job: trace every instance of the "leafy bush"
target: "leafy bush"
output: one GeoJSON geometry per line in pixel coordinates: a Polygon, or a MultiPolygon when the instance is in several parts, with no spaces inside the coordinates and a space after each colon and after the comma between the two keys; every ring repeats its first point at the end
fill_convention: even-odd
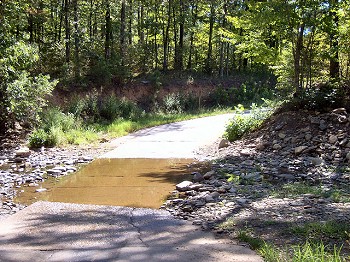
{"type": "Polygon", "coordinates": [[[297,108],[302,108],[312,110],[324,111],[330,108],[342,107],[346,103],[345,98],[347,97],[345,94],[346,87],[345,84],[337,82],[325,82],[327,83],[322,83],[312,87],[304,90],[299,94],[295,98],[292,102],[292,105],[297,108]]]}
{"type": "Polygon", "coordinates": [[[29,136],[29,146],[32,148],[38,148],[45,145],[47,138],[47,133],[42,129],[36,129],[32,131],[32,132],[29,136]]]}
{"type": "Polygon", "coordinates": [[[171,114],[182,113],[184,109],[183,110],[183,106],[181,102],[181,97],[179,93],[174,93],[166,95],[163,99],[163,111],[168,114],[171,114]]]}
{"type": "Polygon", "coordinates": [[[141,110],[135,103],[124,98],[120,99],[114,94],[109,96],[97,94],[97,92],[92,92],[94,93],[88,95],[84,98],[77,99],[72,101],[68,107],[67,111],[74,115],[77,118],[81,118],[85,121],[92,122],[106,121],[111,122],[116,119],[120,118],[129,119],[137,118],[142,114],[141,110]]]}
{"type": "Polygon", "coordinates": [[[256,104],[252,104],[250,112],[246,113],[243,105],[239,105],[235,107],[236,115],[232,121],[228,125],[225,132],[224,137],[230,141],[234,141],[243,137],[246,133],[250,132],[259,127],[266,118],[272,114],[272,110],[257,107],[256,104]]]}
{"type": "Polygon", "coordinates": [[[46,131],[43,129],[35,129],[29,136],[29,146],[32,148],[38,148],[44,146],[48,147],[52,147],[55,146],[61,142],[61,134],[62,132],[60,128],[56,128],[54,127],[49,130],[50,131],[46,131]]]}
{"type": "Polygon", "coordinates": [[[32,125],[38,121],[38,116],[42,109],[46,105],[46,101],[45,97],[50,94],[57,83],[57,81],[50,81],[50,77],[42,75],[33,76],[30,72],[39,58],[36,48],[23,42],[15,42],[12,46],[7,48],[1,55],[0,64],[0,79],[2,80],[0,84],[0,94],[1,98],[0,105],[0,123],[3,127],[5,122],[10,125],[17,121],[20,122],[25,122],[32,125]]]}
{"type": "Polygon", "coordinates": [[[80,128],[81,126],[81,121],[71,113],[70,112],[66,113],[62,112],[59,108],[55,107],[53,108],[49,108],[43,112],[41,117],[42,121],[41,127],[42,126],[44,130],[48,132],[52,127],[59,128],[64,132],[74,128],[80,128]]]}

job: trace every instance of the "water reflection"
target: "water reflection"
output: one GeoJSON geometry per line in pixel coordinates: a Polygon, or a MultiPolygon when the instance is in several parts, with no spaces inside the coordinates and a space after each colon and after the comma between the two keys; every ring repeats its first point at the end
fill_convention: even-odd
{"type": "Polygon", "coordinates": [[[41,186],[49,190],[41,193],[35,193],[35,188],[26,187],[16,200],[19,202],[27,204],[40,200],[59,202],[88,204],[109,205],[140,207],[159,208],[162,203],[169,192],[173,190],[176,184],[191,177],[190,173],[204,167],[196,165],[189,165],[194,161],[190,159],[97,159],[90,164],[84,167],[75,174],[61,179],[57,182],[51,181],[44,182],[41,186]]]}

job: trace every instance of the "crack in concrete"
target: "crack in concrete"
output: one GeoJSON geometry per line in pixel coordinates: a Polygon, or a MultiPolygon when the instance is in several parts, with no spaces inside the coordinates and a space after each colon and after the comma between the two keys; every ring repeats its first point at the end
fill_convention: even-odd
{"type": "Polygon", "coordinates": [[[136,209],[137,208],[132,208],[130,219],[130,224],[136,229],[138,234],[138,238],[145,247],[150,247],[143,241],[142,237],[141,228],[136,225],[135,223],[134,216],[134,212],[136,209]]]}

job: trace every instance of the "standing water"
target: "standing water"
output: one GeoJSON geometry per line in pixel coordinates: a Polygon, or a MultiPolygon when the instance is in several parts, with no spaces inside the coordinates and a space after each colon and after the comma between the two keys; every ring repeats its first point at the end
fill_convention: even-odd
{"type": "Polygon", "coordinates": [[[43,183],[41,187],[49,189],[41,193],[35,193],[35,188],[27,187],[22,188],[23,192],[17,197],[16,201],[21,203],[28,204],[41,200],[56,202],[60,202],[86,204],[109,205],[137,207],[159,208],[166,198],[170,191],[174,190],[176,184],[180,182],[191,178],[191,172],[196,171],[199,167],[189,165],[194,161],[190,159],[128,159],[97,159],[74,174],[62,178],[57,182],[48,181],[43,183]]]}

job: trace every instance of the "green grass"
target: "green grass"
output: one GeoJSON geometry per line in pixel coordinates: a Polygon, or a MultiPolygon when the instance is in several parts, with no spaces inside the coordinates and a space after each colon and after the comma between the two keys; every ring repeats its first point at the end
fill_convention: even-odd
{"type": "Polygon", "coordinates": [[[68,117],[71,123],[71,115],[66,115],[60,112],[56,112],[60,119],[56,120],[57,118],[55,114],[55,123],[48,125],[44,125],[42,129],[39,129],[40,133],[36,131],[35,135],[30,135],[29,140],[29,144],[34,147],[41,147],[40,142],[47,140],[47,137],[53,137],[54,143],[50,143],[50,146],[72,144],[77,145],[98,143],[103,138],[110,139],[123,136],[136,131],[146,128],[174,122],[221,114],[229,112],[229,109],[212,109],[214,110],[200,111],[193,113],[189,113],[167,114],[161,113],[143,114],[137,118],[129,119],[118,118],[111,122],[99,123],[88,123],[84,125],[80,119],[75,120],[78,125],[69,125],[71,126],[65,125],[63,129],[61,124],[67,122],[68,117]],[[50,132],[53,125],[59,127],[54,129],[54,133],[50,132]]]}
{"type": "Polygon", "coordinates": [[[350,223],[339,223],[335,221],[328,221],[324,222],[313,222],[305,223],[302,225],[293,226],[288,230],[294,235],[300,236],[309,240],[321,240],[325,241],[328,239],[344,241],[349,240],[348,232],[350,232],[350,223]]]}
{"type": "Polygon", "coordinates": [[[273,245],[265,243],[259,248],[258,253],[263,257],[265,262],[343,262],[348,261],[349,258],[342,257],[340,254],[341,248],[334,246],[330,248],[326,246],[322,243],[311,243],[307,241],[302,245],[294,245],[290,247],[283,250],[273,245]]]}
{"type": "Polygon", "coordinates": [[[255,237],[252,234],[249,230],[245,229],[246,230],[240,230],[238,233],[238,234],[237,238],[241,241],[249,244],[250,247],[254,250],[260,249],[264,244],[265,243],[261,238],[255,237]]]}
{"type": "Polygon", "coordinates": [[[337,188],[335,184],[333,188],[326,188],[321,185],[311,185],[304,183],[298,182],[294,182],[296,183],[291,183],[285,184],[280,188],[276,189],[272,192],[272,196],[283,198],[287,197],[292,198],[298,197],[298,196],[306,194],[311,194],[317,197],[328,198],[335,202],[340,202],[345,203],[350,202],[350,193],[348,189],[344,188],[337,188]]]}

